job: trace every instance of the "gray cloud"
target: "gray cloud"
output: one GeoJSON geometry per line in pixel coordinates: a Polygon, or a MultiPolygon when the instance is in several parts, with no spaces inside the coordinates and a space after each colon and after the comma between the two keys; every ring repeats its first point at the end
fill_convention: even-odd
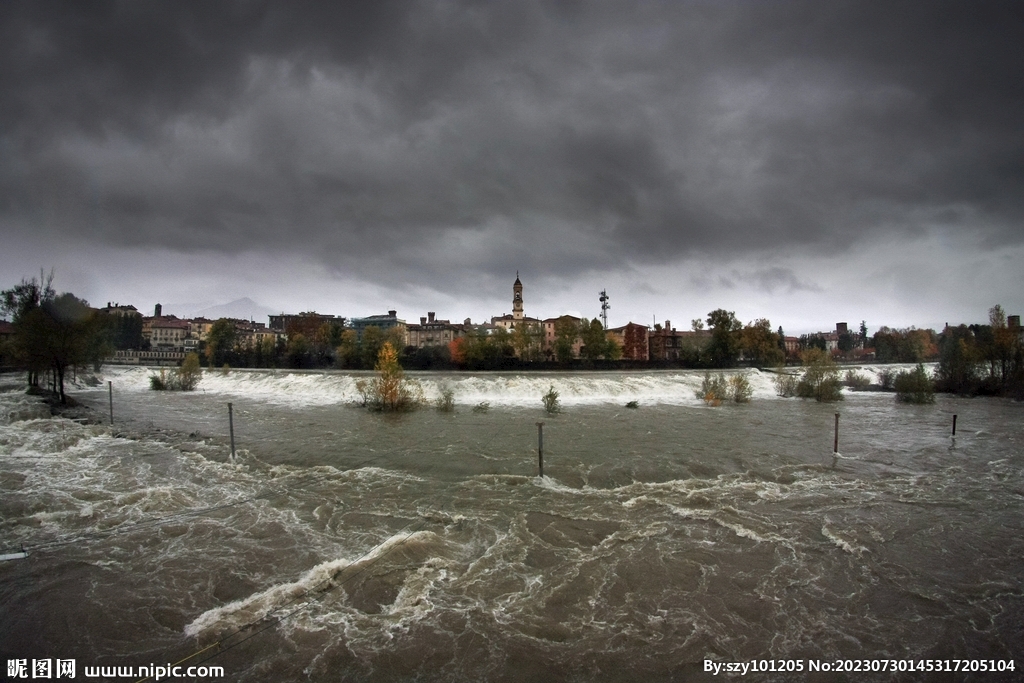
{"type": "MultiPolygon", "coordinates": [[[[0,7],[0,221],[5,230],[65,236],[92,243],[213,252],[276,251],[305,255],[336,274],[443,288],[516,270],[575,276],[596,269],[796,249],[830,254],[881,236],[972,232],[988,249],[1021,242],[1024,195],[1024,99],[1019,79],[1024,70],[1024,16],[1018,3],[646,3],[641,5],[447,2],[395,3],[9,3],[0,7]]],[[[768,267],[753,274],[721,276],[721,286],[750,278],[771,292],[815,288],[788,270],[768,267]]]]}
{"type": "Polygon", "coordinates": [[[778,292],[791,293],[803,291],[810,292],[822,292],[823,288],[812,281],[801,280],[790,268],[774,267],[764,268],[748,274],[733,272],[734,276],[771,294],[778,292]]]}

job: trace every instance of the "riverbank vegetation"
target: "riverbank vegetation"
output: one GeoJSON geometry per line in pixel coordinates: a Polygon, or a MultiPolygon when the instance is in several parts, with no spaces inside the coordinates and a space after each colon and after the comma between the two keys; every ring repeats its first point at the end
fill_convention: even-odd
{"type": "Polygon", "coordinates": [[[801,355],[804,368],[802,375],[789,374],[783,368],[779,369],[774,381],[778,395],[787,398],[791,397],[812,398],[820,402],[830,402],[843,400],[842,389],[843,383],[840,379],[839,367],[829,353],[817,348],[810,348],[801,355]]]}
{"type": "Polygon", "coordinates": [[[168,370],[165,368],[160,370],[160,374],[150,376],[150,390],[165,391],[194,391],[202,379],[202,372],[198,355],[194,353],[188,353],[180,367],[168,370]]]}
{"type": "Polygon", "coordinates": [[[39,279],[24,280],[18,285],[0,293],[0,313],[11,318],[14,331],[0,353],[4,360],[27,371],[28,388],[39,388],[44,375],[48,376],[52,389],[59,397],[62,404],[66,404],[65,382],[68,372],[74,374],[79,366],[96,365],[109,353],[108,337],[110,333],[104,319],[83,300],[70,293],[58,294],[52,285],[53,272],[46,276],[41,274],[39,279]]]}
{"type": "Polygon", "coordinates": [[[730,401],[738,403],[746,403],[750,401],[752,396],[752,388],[748,379],[743,374],[734,374],[727,378],[722,372],[714,376],[709,372],[704,374],[701,387],[695,391],[695,396],[704,401],[706,405],[718,406],[725,402],[730,401]]]}
{"type": "Polygon", "coordinates": [[[922,364],[918,364],[914,370],[908,371],[902,371],[897,374],[894,381],[894,386],[896,393],[896,400],[899,402],[921,404],[934,403],[935,383],[922,364]]]}
{"type": "Polygon", "coordinates": [[[383,412],[403,412],[413,410],[423,402],[422,393],[418,387],[405,378],[403,369],[399,361],[398,354],[390,342],[385,342],[379,352],[375,369],[377,374],[374,378],[356,383],[365,405],[372,410],[383,412]]]}
{"type": "Polygon", "coordinates": [[[554,388],[552,384],[547,392],[542,397],[542,402],[546,412],[549,414],[556,414],[560,412],[561,408],[559,400],[559,393],[554,388]]]}

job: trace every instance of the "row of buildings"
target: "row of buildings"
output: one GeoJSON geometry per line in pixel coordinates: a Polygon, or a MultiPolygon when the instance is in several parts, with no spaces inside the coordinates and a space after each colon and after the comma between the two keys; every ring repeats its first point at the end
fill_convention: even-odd
{"type": "MultiPolygon", "coordinates": [[[[143,341],[142,347],[116,351],[108,361],[117,364],[178,365],[187,353],[197,351],[206,339],[215,321],[202,317],[183,319],[173,315],[163,315],[161,304],[156,304],[153,316],[145,316],[133,306],[110,303],[99,312],[120,317],[135,317],[141,321],[141,337],[143,341]]],[[[285,332],[269,328],[265,323],[233,319],[236,343],[244,345],[258,345],[267,340],[275,344],[281,339],[286,339],[285,332]]]]}
{"type": "MultiPolygon", "coordinates": [[[[267,324],[248,320],[234,320],[236,345],[245,346],[276,344],[298,333],[312,339],[325,324],[351,330],[361,339],[366,329],[372,326],[384,331],[398,329],[406,347],[416,349],[450,345],[454,340],[473,334],[492,334],[501,329],[509,333],[524,330],[529,332],[539,347],[541,357],[552,358],[559,322],[582,323],[581,319],[571,316],[541,319],[527,316],[524,309],[523,286],[518,274],[512,288],[512,312],[475,325],[469,318],[460,323],[437,318],[435,312],[429,312],[417,322],[409,322],[398,317],[397,311],[391,310],[384,314],[358,318],[349,318],[312,312],[271,315],[267,324]]],[[[101,312],[118,316],[137,316],[141,321],[145,349],[119,350],[110,360],[115,363],[169,365],[179,363],[188,352],[197,350],[206,339],[215,321],[204,318],[182,319],[172,315],[163,315],[161,305],[157,303],[153,316],[143,316],[135,307],[109,303],[101,312]]],[[[707,330],[676,330],[667,319],[663,325],[656,324],[652,327],[634,323],[606,330],[606,335],[620,347],[624,360],[678,361],[689,347],[705,345],[711,337],[707,330]]],[[[846,323],[838,323],[835,331],[820,334],[831,351],[838,348],[840,336],[847,333],[846,323]]],[[[786,352],[794,353],[798,350],[799,338],[785,337],[786,352]]],[[[572,344],[573,355],[578,356],[583,344],[578,336],[572,344]]]]}

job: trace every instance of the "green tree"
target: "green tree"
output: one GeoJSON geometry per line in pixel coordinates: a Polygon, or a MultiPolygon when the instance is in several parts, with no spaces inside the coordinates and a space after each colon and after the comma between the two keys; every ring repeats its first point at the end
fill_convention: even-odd
{"type": "Polygon", "coordinates": [[[334,331],[338,325],[326,322],[316,327],[310,340],[310,354],[313,367],[321,367],[329,365],[333,360],[332,355],[333,351],[340,341],[340,334],[335,336],[334,331]]]}
{"type": "Polygon", "coordinates": [[[256,352],[255,359],[257,367],[274,367],[276,359],[276,341],[272,338],[268,336],[261,339],[256,346],[256,352]]]}
{"type": "Polygon", "coordinates": [[[195,352],[187,354],[178,371],[178,383],[181,390],[186,391],[193,391],[198,385],[202,377],[202,372],[198,355],[195,352]]]}
{"type": "Polygon", "coordinates": [[[874,334],[873,341],[877,360],[881,362],[894,362],[915,363],[935,357],[938,351],[934,338],[934,332],[930,330],[920,330],[913,328],[895,330],[887,327],[882,327],[874,334]]]}
{"type": "Polygon", "coordinates": [[[55,298],[52,302],[44,302],[39,310],[46,314],[47,319],[45,327],[47,338],[44,342],[50,364],[53,370],[61,403],[66,404],[64,385],[65,373],[68,368],[91,362],[98,362],[97,353],[102,353],[104,346],[95,342],[101,330],[97,317],[86,301],[79,299],[70,293],[64,293],[55,298]]]}
{"type": "Polygon", "coordinates": [[[852,334],[848,332],[845,332],[838,335],[838,341],[837,345],[839,350],[845,354],[846,354],[853,350],[856,344],[856,337],[852,334]]]}
{"type": "Polygon", "coordinates": [[[475,330],[456,345],[458,353],[453,355],[457,360],[459,353],[467,368],[472,370],[488,368],[496,366],[498,350],[496,346],[490,342],[489,336],[482,330],[475,330]]]}
{"type": "Polygon", "coordinates": [[[5,316],[10,316],[15,329],[14,338],[10,345],[9,352],[16,362],[24,366],[28,370],[27,381],[29,386],[39,386],[39,373],[47,369],[47,360],[43,349],[35,345],[29,333],[35,313],[46,302],[53,301],[56,297],[56,293],[52,286],[53,271],[47,276],[40,272],[40,279],[22,280],[20,284],[0,293],[0,308],[5,316]]]}
{"type": "Polygon", "coordinates": [[[1018,340],[1014,331],[1008,328],[1005,313],[1001,306],[997,304],[989,310],[989,319],[992,332],[991,344],[986,355],[990,365],[990,376],[998,381],[1004,390],[1010,375],[1009,367],[1014,351],[1014,347],[1018,340]]]}
{"type": "Polygon", "coordinates": [[[554,332],[555,337],[554,344],[554,351],[557,362],[566,363],[574,357],[574,346],[580,334],[580,326],[575,318],[565,315],[558,318],[555,323],[554,332]]]}
{"type": "Polygon", "coordinates": [[[913,371],[902,371],[897,374],[894,384],[897,393],[896,401],[921,404],[934,402],[934,382],[920,362],[913,371]]]}
{"type": "Polygon", "coordinates": [[[296,368],[308,367],[310,359],[311,346],[305,335],[301,333],[294,333],[289,336],[286,349],[286,355],[289,367],[296,368]]]}
{"type": "Polygon", "coordinates": [[[52,276],[40,282],[23,280],[21,284],[0,294],[4,312],[12,315],[15,330],[13,344],[15,359],[29,369],[29,386],[38,386],[39,373],[48,370],[52,371],[55,389],[62,404],[66,404],[65,382],[66,370],[90,362],[97,363],[107,347],[102,343],[106,327],[87,302],[67,293],[56,295],[51,285],[52,276]]]}
{"type": "Polygon", "coordinates": [[[400,354],[402,353],[406,346],[406,342],[404,329],[397,326],[393,326],[384,331],[384,343],[390,343],[395,350],[400,354]]]}
{"type": "Polygon", "coordinates": [[[711,341],[708,347],[707,351],[710,362],[714,367],[730,367],[735,365],[741,350],[740,332],[743,326],[736,318],[734,312],[717,309],[708,314],[707,321],[708,325],[711,330],[711,341]]]}
{"type": "Polygon", "coordinates": [[[609,339],[601,321],[596,318],[587,322],[585,318],[580,325],[580,335],[582,343],[581,354],[584,358],[594,360],[599,358],[610,359],[614,358],[616,351],[620,351],[619,346],[609,339]]]}
{"type": "Polygon", "coordinates": [[[978,384],[978,364],[980,359],[973,332],[964,324],[957,327],[947,327],[940,339],[939,347],[940,353],[939,362],[936,373],[937,385],[944,391],[966,395],[976,391],[978,384]]]}
{"type": "Polygon", "coordinates": [[[498,359],[509,359],[515,356],[515,350],[513,344],[513,336],[504,327],[496,327],[486,340],[487,343],[493,347],[492,356],[498,359]]]}
{"type": "Polygon", "coordinates": [[[362,367],[367,368],[372,368],[377,361],[380,351],[384,344],[384,334],[380,327],[373,325],[364,328],[360,340],[360,345],[362,357],[362,367]]]}
{"type": "Polygon", "coordinates": [[[801,355],[805,368],[803,376],[797,386],[797,395],[801,397],[812,398],[820,402],[831,402],[843,399],[839,368],[829,353],[820,349],[814,348],[806,351],[801,355]]]}
{"type": "Polygon", "coordinates": [[[142,326],[142,317],[138,315],[125,315],[104,313],[100,318],[103,322],[106,339],[114,350],[140,349],[143,345],[142,326]]]}
{"type": "Polygon", "coordinates": [[[357,332],[352,329],[347,329],[342,332],[339,343],[335,350],[335,362],[338,367],[343,368],[355,368],[360,366],[360,346],[357,332]]]}
{"type": "Polygon", "coordinates": [[[780,350],[777,335],[771,329],[770,321],[762,318],[751,323],[742,329],[741,336],[742,352],[746,358],[759,367],[782,365],[785,359],[784,352],[780,350]]]}
{"type": "Polygon", "coordinates": [[[516,325],[512,333],[512,337],[511,342],[517,356],[524,361],[531,361],[536,360],[539,356],[542,337],[543,333],[538,324],[523,321],[516,325]]]}
{"type": "Polygon", "coordinates": [[[821,335],[817,334],[808,335],[804,334],[799,339],[799,346],[801,351],[813,349],[818,349],[822,351],[827,351],[827,341],[821,335]]]}
{"type": "Polygon", "coordinates": [[[206,337],[205,353],[209,367],[219,367],[226,363],[234,362],[234,349],[236,338],[236,329],[234,321],[226,318],[220,318],[211,325],[206,337]]]}

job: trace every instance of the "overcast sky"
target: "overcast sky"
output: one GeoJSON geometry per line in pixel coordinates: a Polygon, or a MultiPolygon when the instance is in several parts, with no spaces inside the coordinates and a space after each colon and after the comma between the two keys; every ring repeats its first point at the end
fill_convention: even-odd
{"type": "Polygon", "coordinates": [[[101,305],[113,300],[143,308],[218,304],[247,296],[273,310],[365,315],[395,309],[408,321],[435,310],[440,318],[480,320],[511,311],[511,284],[520,272],[527,316],[598,315],[600,289],[609,291],[611,325],[669,320],[680,329],[717,307],[733,310],[744,323],[763,316],[792,333],[829,329],[836,323],[929,327],[985,320],[992,304],[1024,314],[1024,3],[714,1],[622,2],[176,2],[2,2],[0,15],[0,288],[54,267],[57,286],[101,305]]]}

